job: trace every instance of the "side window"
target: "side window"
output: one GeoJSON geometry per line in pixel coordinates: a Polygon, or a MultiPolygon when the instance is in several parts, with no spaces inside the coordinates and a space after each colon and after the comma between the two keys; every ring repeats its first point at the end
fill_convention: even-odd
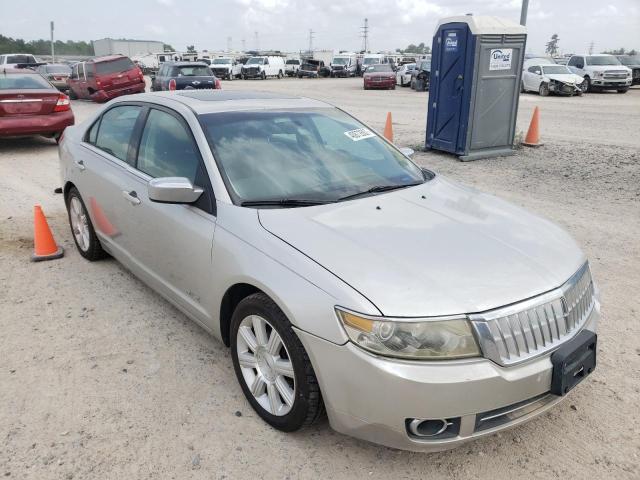
{"type": "Polygon", "coordinates": [[[100,124],[100,119],[98,119],[91,127],[87,133],[86,135],[86,139],[87,143],[94,145],[96,144],[97,135],[100,124]]]}
{"type": "Polygon", "coordinates": [[[76,64],[77,65],[73,65],[71,74],[70,78],[73,79],[77,79],[78,77],[78,65],[76,64]]]}
{"type": "Polygon", "coordinates": [[[535,74],[539,74],[540,70],[540,67],[536,66],[532,66],[528,68],[528,71],[535,74]]]}
{"type": "Polygon", "coordinates": [[[96,137],[95,146],[123,161],[127,161],[127,154],[133,130],[137,119],[143,107],[131,105],[125,105],[123,106],[115,107],[104,113],[100,122],[96,137]]]}
{"type": "Polygon", "coordinates": [[[151,109],[144,128],[138,152],[137,169],[153,177],[187,177],[193,184],[196,180],[196,176],[200,162],[200,156],[190,132],[177,118],[170,114],[156,109],[151,109]]]}
{"type": "Polygon", "coordinates": [[[85,78],[84,77],[84,63],[80,63],[79,65],[78,63],[78,77],[81,79],[85,78]]]}
{"type": "Polygon", "coordinates": [[[84,63],[84,67],[87,79],[88,78],[94,78],[95,74],[94,73],[94,64],[90,63],[86,63],[85,65],[84,63]]]}

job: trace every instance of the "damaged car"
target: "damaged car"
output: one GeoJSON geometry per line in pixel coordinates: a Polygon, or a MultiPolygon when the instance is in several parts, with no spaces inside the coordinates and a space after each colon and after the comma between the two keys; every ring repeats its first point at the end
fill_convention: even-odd
{"type": "Polygon", "coordinates": [[[521,89],[523,93],[533,91],[537,92],[542,96],[547,96],[551,93],[570,96],[574,95],[582,95],[584,79],[582,76],[575,74],[567,67],[563,65],[551,64],[534,64],[525,69],[522,76],[522,85],[521,89]]]}

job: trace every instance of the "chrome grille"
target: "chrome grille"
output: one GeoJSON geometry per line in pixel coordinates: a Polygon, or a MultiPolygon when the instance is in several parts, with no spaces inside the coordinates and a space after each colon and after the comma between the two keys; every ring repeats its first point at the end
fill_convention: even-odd
{"type": "Polygon", "coordinates": [[[608,70],[610,71],[605,71],[604,76],[604,78],[613,79],[625,79],[627,76],[627,72],[623,70],[608,70]]]}
{"type": "Polygon", "coordinates": [[[482,313],[469,316],[478,337],[484,356],[501,365],[510,365],[530,359],[552,350],[573,336],[584,326],[595,305],[595,293],[588,262],[563,285],[550,292],[516,304],[482,313]]]}

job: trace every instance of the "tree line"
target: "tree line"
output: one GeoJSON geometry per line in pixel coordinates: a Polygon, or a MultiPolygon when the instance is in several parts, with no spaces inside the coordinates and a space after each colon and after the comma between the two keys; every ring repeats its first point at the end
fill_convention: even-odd
{"type": "MultiPolygon", "coordinates": [[[[27,41],[4,36],[0,34],[0,54],[9,53],[29,53],[35,55],[47,55],[51,53],[51,41],[42,39],[27,41]]],[[[54,42],[55,53],[58,55],[71,55],[94,56],[93,43],[84,41],[74,41],[70,40],[64,41],[58,40],[54,42]]]]}

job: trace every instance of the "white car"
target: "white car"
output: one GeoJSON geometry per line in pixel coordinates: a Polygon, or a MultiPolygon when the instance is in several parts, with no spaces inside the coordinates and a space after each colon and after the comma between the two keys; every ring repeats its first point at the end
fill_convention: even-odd
{"type": "Polygon", "coordinates": [[[32,65],[35,67],[42,64],[31,54],[13,53],[6,54],[0,55],[0,67],[14,67],[19,64],[25,64],[32,65]]]}
{"type": "Polygon", "coordinates": [[[614,55],[598,54],[596,55],[575,55],[571,57],[567,65],[571,70],[574,73],[584,76],[584,82],[583,91],[617,90],[620,93],[626,93],[632,84],[632,70],[622,64],[614,55]]]}
{"type": "Polygon", "coordinates": [[[532,91],[536,91],[542,96],[547,96],[551,93],[555,93],[561,95],[581,95],[582,91],[583,77],[575,74],[565,66],[554,64],[534,64],[525,69],[522,76],[522,92],[532,91]]]}
{"type": "Polygon", "coordinates": [[[212,60],[210,67],[213,71],[215,75],[219,78],[230,80],[237,78],[239,78],[241,74],[242,64],[238,62],[234,59],[229,57],[220,57],[212,60]]]}
{"type": "Polygon", "coordinates": [[[402,87],[410,85],[412,76],[412,73],[416,66],[416,63],[411,63],[400,66],[396,73],[396,84],[402,87]]]}

